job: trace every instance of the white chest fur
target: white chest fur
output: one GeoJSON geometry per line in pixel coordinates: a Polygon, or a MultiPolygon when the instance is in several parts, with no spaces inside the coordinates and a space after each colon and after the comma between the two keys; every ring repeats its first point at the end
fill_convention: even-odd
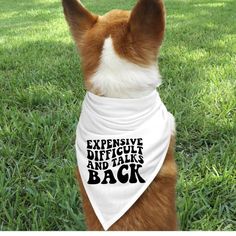
{"type": "Polygon", "coordinates": [[[161,84],[161,80],[159,72],[157,66],[153,65],[145,67],[140,66],[118,56],[114,49],[113,44],[111,37],[110,37],[105,40],[102,53],[101,58],[100,64],[96,72],[91,79],[93,86],[93,90],[99,90],[102,96],[117,98],[136,98],[144,96],[148,94],[161,84]]]}

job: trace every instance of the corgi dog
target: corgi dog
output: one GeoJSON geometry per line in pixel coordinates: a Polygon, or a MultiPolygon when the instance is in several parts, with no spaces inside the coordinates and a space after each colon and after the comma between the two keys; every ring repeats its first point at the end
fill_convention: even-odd
{"type": "MultiPolygon", "coordinates": [[[[165,28],[165,9],[163,0],[138,0],[132,11],[118,10],[113,10],[102,16],[92,13],[84,7],[79,0],[62,0],[65,17],[80,54],[82,61],[82,68],[84,76],[84,83],[87,91],[98,96],[119,99],[136,99],[146,96],[160,85],[161,79],[158,68],[156,64],[158,53],[163,40],[165,28]]],[[[113,231],[163,231],[177,230],[176,197],[176,192],[177,168],[174,158],[175,136],[175,124],[172,120],[172,134],[170,143],[162,166],[158,174],[144,192],[138,199],[109,229],[113,231]]],[[[91,204],[83,184],[79,170],[77,170],[77,177],[79,184],[83,205],[87,229],[96,231],[104,230],[91,204]]]]}

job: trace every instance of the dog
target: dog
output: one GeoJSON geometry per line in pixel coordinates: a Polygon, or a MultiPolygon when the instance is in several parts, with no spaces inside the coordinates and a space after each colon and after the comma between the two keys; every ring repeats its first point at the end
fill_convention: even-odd
{"type": "MultiPolygon", "coordinates": [[[[82,59],[82,68],[86,90],[95,95],[101,97],[119,99],[137,99],[146,96],[158,86],[159,86],[161,81],[159,72],[156,62],[164,36],[165,28],[165,8],[162,0],[138,0],[132,11],[117,10],[113,10],[102,16],[95,15],[85,8],[80,1],[74,0],[62,0],[65,17],[82,59]]],[[[132,231],[163,231],[178,230],[176,207],[176,192],[177,168],[174,158],[175,138],[175,124],[173,119],[172,124],[172,132],[168,150],[161,168],[157,175],[143,193],[125,213],[115,222],[109,228],[109,230],[119,231],[123,230],[132,231]]],[[[85,189],[84,184],[81,178],[81,173],[77,169],[77,177],[80,189],[87,228],[89,230],[99,231],[104,229],[95,212],[85,189]]]]}

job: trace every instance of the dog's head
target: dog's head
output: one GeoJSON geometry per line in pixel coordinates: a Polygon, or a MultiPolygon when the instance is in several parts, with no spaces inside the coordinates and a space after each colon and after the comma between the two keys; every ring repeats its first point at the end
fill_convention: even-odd
{"type": "MultiPolygon", "coordinates": [[[[147,76],[151,77],[155,74],[149,70],[156,64],[156,58],[163,38],[165,26],[165,15],[164,6],[162,0],[139,0],[132,11],[113,10],[102,16],[96,15],[90,12],[78,0],[63,0],[64,13],[72,34],[80,53],[82,60],[82,67],[85,79],[86,88],[98,94],[109,96],[109,91],[113,89],[123,90],[118,85],[123,83],[123,86],[136,87],[130,81],[123,81],[125,76],[127,80],[132,76],[132,70],[137,72],[141,78],[147,71],[147,76]],[[110,81],[106,81],[105,84],[101,85],[101,80],[105,81],[108,76],[110,81]],[[110,83],[116,84],[114,89],[110,83]],[[100,88],[104,86],[108,88],[100,88]]],[[[139,84],[143,82],[138,81],[139,84]]],[[[136,79],[130,79],[133,81],[136,79]]]]}

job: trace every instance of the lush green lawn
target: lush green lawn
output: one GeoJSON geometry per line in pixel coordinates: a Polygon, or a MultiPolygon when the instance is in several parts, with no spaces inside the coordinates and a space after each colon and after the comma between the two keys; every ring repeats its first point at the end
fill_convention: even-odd
{"type": "MultiPolygon", "coordinates": [[[[74,176],[74,172],[76,164],[74,148],[75,130],[84,94],[82,78],[79,59],[65,23],[59,0],[7,0],[0,0],[0,168],[0,230],[85,230],[80,198],[74,176]]],[[[166,0],[167,14],[167,33],[160,57],[160,68],[164,82],[160,90],[162,97],[170,111],[175,115],[178,128],[177,151],[176,157],[179,168],[178,193],[177,203],[181,230],[236,230],[236,68],[236,10],[236,0],[166,0]]],[[[101,14],[113,8],[129,9],[137,1],[133,0],[84,0],[85,5],[97,13],[101,14]]]]}

